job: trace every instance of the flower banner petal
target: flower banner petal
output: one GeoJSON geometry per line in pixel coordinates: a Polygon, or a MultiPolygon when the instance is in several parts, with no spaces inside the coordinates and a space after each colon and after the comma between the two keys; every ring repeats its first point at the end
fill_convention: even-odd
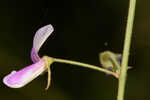
{"type": "Polygon", "coordinates": [[[34,63],[40,60],[39,58],[40,58],[38,55],[38,53],[41,47],[46,40],[51,34],[54,30],[53,26],[50,24],[48,25],[47,25],[39,29],[36,33],[33,40],[33,45],[31,53],[31,58],[34,63]]]}

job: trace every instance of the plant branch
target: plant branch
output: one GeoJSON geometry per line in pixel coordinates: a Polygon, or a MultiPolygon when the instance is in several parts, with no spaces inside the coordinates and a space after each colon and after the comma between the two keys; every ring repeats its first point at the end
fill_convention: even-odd
{"type": "Polygon", "coordinates": [[[117,100],[124,100],[125,84],[126,82],[127,70],[129,55],[130,48],[131,42],[132,32],[134,19],[135,9],[136,4],[136,0],[130,0],[129,6],[128,17],[126,29],[125,35],[124,46],[123,53],[123,57],[121,65],[121,69],[119,77],[119,81],[118,92],[117,100]]]}
{"type": "Polygon", "coordinates": [[[115,73],[106,69],[102,68],[98,66],[88,64],[75,61],[62,59],[56,58],[52,58],[53,60],[53,62],[64,63],[74,65],[80,66],[86,68],[92,69],[95,70],[106,73],[112,75],[117,78],[118,78],[118,74],[115,73]]]}

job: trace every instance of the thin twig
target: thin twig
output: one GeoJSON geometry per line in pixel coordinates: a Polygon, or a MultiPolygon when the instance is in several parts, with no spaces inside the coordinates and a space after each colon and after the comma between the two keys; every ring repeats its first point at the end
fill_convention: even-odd
{"type": "Polygon", "coordinates": [[[55,62],[70,64],[80,66],[86,68],[88,68],[102,72],[107,73],[114,76],[114,77],[118,78],[118,74],[108,70],[100,67],[98,66],[87,64],[75,61],[62,59],[56,58],[52,58],[54,63],[55,62]]]}

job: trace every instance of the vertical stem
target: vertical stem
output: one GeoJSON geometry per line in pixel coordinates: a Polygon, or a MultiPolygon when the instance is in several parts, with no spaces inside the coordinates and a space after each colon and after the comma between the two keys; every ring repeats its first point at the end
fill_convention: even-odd
{"type": "Polygon", "coordinates": [[[121,69],[119,79],[118,93],[117,100],[124,100],[125,85],[126,81],[127,68],[128,64],[128,59],[130,48],[132,33],[133,24],[134,18],[135,8],[136,4],[136,0],[130,0],[129,6],[128,17],[126,29],[125,35],[124,46],[123,53],[123,57],[121,65],[121,69]]]}

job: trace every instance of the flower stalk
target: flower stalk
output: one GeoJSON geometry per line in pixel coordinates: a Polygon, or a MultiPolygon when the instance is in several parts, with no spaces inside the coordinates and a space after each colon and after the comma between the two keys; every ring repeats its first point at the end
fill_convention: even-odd
{"type": "MultiPolygon", "coordinates": [[[[88,64],[75,61],[63,59],[56,58],[52,58],[53,60],[53,62],[64,63],[68,64],[75,65],[82,67],[91,69],[95,70],[109,74],[117,78],[118,78],[118,74],[114,72],[108,70],[104,68],[102,68],[98,66],[88,64]]],[[[49,58],[51,58],[50,56],[49,58]]]]}

